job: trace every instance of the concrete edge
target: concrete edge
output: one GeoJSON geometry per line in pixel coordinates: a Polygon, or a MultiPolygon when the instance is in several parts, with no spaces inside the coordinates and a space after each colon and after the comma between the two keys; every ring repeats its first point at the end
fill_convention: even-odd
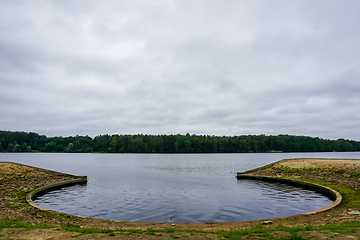
{"type": "Polygon", "coordinates": [[[334,201],[332,204],[326,207],[313,211],[301,214],[299,215],[310,215],[319,213],[324,212],[336,207],[337,206],[341,203],[342,199],[342,197],[340,193],[335,190],[325,186],[319,184],[303,181],[292,179],[282,178],[267,176],[262,176],[254,175],[243,173],[244,174],[238,173],[237,178],[240,179],[251,179],[264,181],[277,182],[284,183],[297,186],[301,186],[321,193],[330,198],[334,201]]]}
{"type": "Polygon", "coordinates": [[[47,211],[55,211],[45,208],[44,208],[36,204],[36,203],[32,200],[38,196],[42,195],[47,192],[53,190],[58,189],[63,187],[68,186],[74,185],[80,183],[86,183],[87,181],[87,176],[77,176],[77,178],[75,179],[59,182],[47,185],[36,189],[32,191],[26,195],[26,201],[32,206],[40,210],[47,211]]]}
{"type": "MultiPolygon", "coordinates": [[[[266,176],[260,176],[248,174],[255,171],[281,162],[285,162],[289,160],[300,159],[305,159],[303,158],[293,158],[291,159],[284,159],[280,160],[243,172],[237,172],[237,178],[244,179],[253,179],[257,180],[277,182],[281,182],[293,185],[301,186],[306,187],[318,191],[331,198],[334,202],[330,205],[324,208],[309,212],[298,215],[308,215],[315,214],[329,210],[339,205],[342,201],[342,197],[340,193],[333,189],[318,184],[297,180],[281,178],[266,176]]],[[[61,174],[77,178],[75,179],[55,183],[38,188],[32,191],[26,195],[26,201],[32,206],[40,210],[45,211],[56,212],[62,214],[67,214],[65,213],[59,212],[42,207],[34,203],[33,200],[34,198],[47,192],[53,190],[68,186],[74,185],[80,183],[87,183],[87,176],[77,176],[69,174],[60,173],[55,171],[49,170],[27,165],[14,162],[4,162],[0,161],[0,163],[11,163],[38,169],[44,172],[50,172],[56,174],[61,174]]],[[[114,222],[122,222],[124,221],[111,220],[107,220],[114,222]]],[[[327,158],[312,158],[315,159],[329,159],[327,158]]],[[[355,160],[353,159],[341,159],[344,160],[355,160]]],[[[73,216],[84,218],[80,216],[72,215],[73,216]]]]}
{"type": "MultiPolygon", "coordinates": [[[[26,195],[26,201],[32,206],[40,210],[46,211],[50,211],[55,212],[55,211],[48,209],[42,207],[34,203],[33,200],[34,198],[47,192],[53,190],[68,186],[74,185],[80,183],[86,183],[87,181],[87,176],[78,176],[65,173],[58,172],[51,170],[41,168],[28,165],[14,162],[10,161],[0,161],[0,163],[9,163],[14,164],[20,166],[30,167],[31,168],[36,169],[42,172],[47,173],[64,176],[72,177],[73,179],[60,182],[53,183],[45,186],[43,186],[32,191],[26,195]]],[[[64,214],[66,213],[61,213],[64,214]]]]}

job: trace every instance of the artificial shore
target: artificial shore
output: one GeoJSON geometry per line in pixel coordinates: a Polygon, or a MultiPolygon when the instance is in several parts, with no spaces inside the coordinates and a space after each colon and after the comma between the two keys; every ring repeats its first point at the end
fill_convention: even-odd
{"type": "Polygon", "coordinates": [[[44,209],[32,203],[31,199],[38,194],[48,190],[48,186],[59,187],[63,184],[72,184],[77,181],[86,183],[86,176],[75,176],[42,169],[9,162],[0,162],[0,219],[8,219],[37,224],[45,224],[55,226],[72,225],[84,228],[109,229],[115,230],[132,229],[146,230],[151,229],[186,229],[191,230],[214,231],[222,230],[229,231],[263,225],[274,227],[279,226],[301,226],[310,225],[317,226],[332,223],[337,223],[360,220],[360,202],[358,198],[360,185],[360,160],[330,159],[292,159],[288,160],[282,160],[265,166],[242,173],[238,173],[238,178],[254,178],[275,181],[284,181],[288,183],[295,180],[296,185],[306,181],[319,190],[323,189],[325,194],[330,194],[334,200],[334,204],[325,209],[310,213],[280,218],[254,221],[223,223],[188,223],[184,224],[170,223],[145,223],[103,220],[75,216],[44,209]]]}

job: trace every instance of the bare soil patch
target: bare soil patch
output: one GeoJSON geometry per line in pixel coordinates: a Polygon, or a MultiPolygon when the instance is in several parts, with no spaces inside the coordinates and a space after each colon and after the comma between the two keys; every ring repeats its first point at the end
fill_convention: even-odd
{"type": "Polygon", "coordinates": [[[360,160],[350,159],[288,159],[290,160],[283,161],[276,164],[278,166],[287,166],[293,168],[330,168],[351,169],[359,169],[360,167],[360,160]]]}
{"type": "Polygon", "coordinates": [[[359,176],[360,178],[360,160],[352,159],[290,159],[271,164],[264,168],[263,167],[248,171],[249,173],[257,175],[281,177],[288,177],[309,179],[347,186],[358,190],[360,186],[359,176]]]}

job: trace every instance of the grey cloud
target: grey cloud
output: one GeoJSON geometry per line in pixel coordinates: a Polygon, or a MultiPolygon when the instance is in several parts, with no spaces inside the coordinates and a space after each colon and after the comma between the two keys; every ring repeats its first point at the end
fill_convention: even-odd
{"type": "Polygon", "coordinates": [[[36,3],[22,2],[6,2],[0,11],[0,107],[1,111],[0,124],[3,129],[33,131],[49,135],[94,135],[108,133],[142,133],[146,134],[185,133],[228,135],[253,134],[278,134],[282,133],[317,136],[327,138],[348,138],[359,139],[359,115],[356,108],[360,104],[359,91],[359,35],[354,28],[354,23],[359,21],[357,10],[360,4],[356,1],[287,1],[279,0],[271,3],[260,0],[250,1],[165,1],[109,1],[100,4],[96,1],[41,1],[36,3]]]}

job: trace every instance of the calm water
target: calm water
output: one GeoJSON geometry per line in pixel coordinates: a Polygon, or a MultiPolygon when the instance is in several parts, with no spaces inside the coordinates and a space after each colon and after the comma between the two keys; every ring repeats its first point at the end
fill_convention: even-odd
{"type": "Polygon", "coordinates": [[[349,153],[285,153],[219,154],[105,154],[31,153],[0,153],[0,161],[11,161],[76,175],[88,175],[88,184],[63,188],[40,197],[35,202],[40,205],[53,210],[82,216],[114,220],[146,222],[220,222],[243,221],[287,216],[312,211],[330,205],[332,201],[318,193],[301,188],[282,184],[248,180],[237,180],[235,176],[237,171],[244,171],[282,159],[307,157],[324,158],[345,158],[360,159],[360,152],[349,153]]]}

